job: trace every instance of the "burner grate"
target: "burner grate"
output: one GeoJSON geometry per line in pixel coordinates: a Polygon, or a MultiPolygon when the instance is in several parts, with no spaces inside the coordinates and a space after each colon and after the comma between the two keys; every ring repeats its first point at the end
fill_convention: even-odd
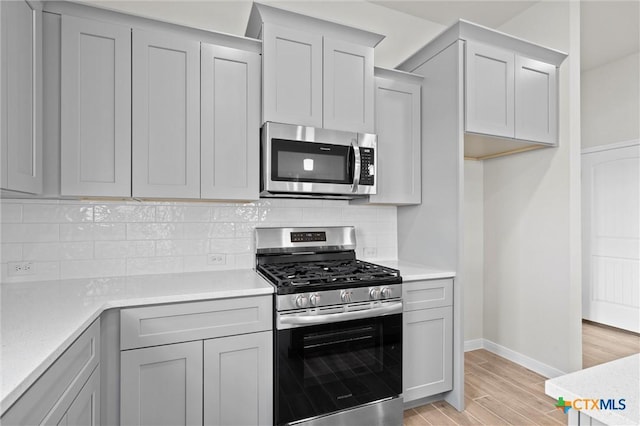
{"type": "Polygon", "coordinates": [[[397,270],[359,260],[358,259],[312,262],[300,262],[265,264],[258,266],[258,270],[262,273],[278,287],[317,285],[323,284],[336,285],[343,284],[348,285],[367,281],[372,284],[376,282],[399,277],[397,270]]]}

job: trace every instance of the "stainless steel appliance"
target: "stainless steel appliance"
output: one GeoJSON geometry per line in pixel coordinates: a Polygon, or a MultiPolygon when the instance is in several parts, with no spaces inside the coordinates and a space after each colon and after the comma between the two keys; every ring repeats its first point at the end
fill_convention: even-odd
{"type": "Polygon", "coordinates": [[[397,270],[359,260],[355,256],[355,229],[351,227],[256,228],[256,270],[275,286],[274,340],[274,425],[368,425],[392,426],[402,424],[403,405],[402,398],[402,278],[397,270]]]}
{"type": "Polygon", "coordinates": [[[376,193],[377,136],[373,134],[356,133],[268,122],[262,127],[261,158],[261,197],[340,198],[348,199],[376,193]]]}

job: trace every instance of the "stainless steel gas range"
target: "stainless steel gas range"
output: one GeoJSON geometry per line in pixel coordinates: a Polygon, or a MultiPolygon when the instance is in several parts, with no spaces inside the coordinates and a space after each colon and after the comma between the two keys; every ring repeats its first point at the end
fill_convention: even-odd
{"type": "Polygon", "coordinates": [[[389,426],[402,424],[402,323],[401,276],[397,270],[359,260],[355,256],[355,227],[315,227],[311,228],[256,228],[256,270],[275,286],[274,339],[274,425],[379,425],[389,426]]]}

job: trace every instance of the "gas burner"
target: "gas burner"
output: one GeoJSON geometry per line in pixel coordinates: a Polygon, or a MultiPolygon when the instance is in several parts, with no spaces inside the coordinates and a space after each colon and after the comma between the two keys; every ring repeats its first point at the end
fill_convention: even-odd
{"type": "Polygon", "coordinates": [[[314,291],[341,288],[389,284],[401,282],[398,271],[394,269],[351,258],[325,261],[305,261],[303,257],[299,257],[300,261],[292,262],[259,264],[256,269],[277,287],[278,294],[284,294],[307,291],[314,291]]]}

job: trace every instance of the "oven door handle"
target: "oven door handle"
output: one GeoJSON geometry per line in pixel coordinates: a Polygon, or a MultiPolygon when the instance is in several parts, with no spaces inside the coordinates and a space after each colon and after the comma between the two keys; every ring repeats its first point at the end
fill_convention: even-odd
{"type": "Polygon", "coordinates": [[[379,307],[369,309],[336,313],[332,314],[312,315],[299,315],[277,316],[277,329],[284,329],[296,327],[345,321],[368,318],[379,316],[401,313],[403,308],[402,301],[385,304],[379,307]]]}

